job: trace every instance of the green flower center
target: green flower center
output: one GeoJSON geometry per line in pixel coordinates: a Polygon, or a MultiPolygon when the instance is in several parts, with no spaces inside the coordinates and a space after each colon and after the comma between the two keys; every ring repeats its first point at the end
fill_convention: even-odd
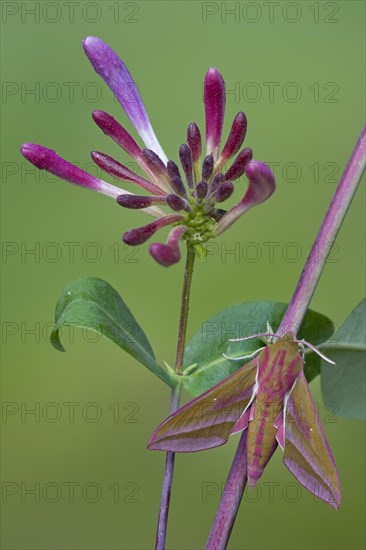
{"type": "Polygon", "coordinates": [[[183,238],[188,244],[193,246],[202,244],[214,236],[213,232],[216,222],[204,209],[204,205],[198,205],[192,201],[191,205],[192,211],[185,214],[185,219],[179,224],[187,226],[187,230],[184,235],[183,238]]]}

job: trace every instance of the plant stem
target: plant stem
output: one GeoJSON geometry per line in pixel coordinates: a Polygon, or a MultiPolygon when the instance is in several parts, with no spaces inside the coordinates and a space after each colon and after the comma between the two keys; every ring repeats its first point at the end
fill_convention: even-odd
{"type": "MultiPolygon", "coordinates": [[[[357,142],[328,209],[305,265],[294,293],[277,333],[283,333],[290,329],[296,333],[306,312],[323,270],[330,250],[346,214],[361,178],[365,167],[365,146],[366,128],[364,128],[357,142]]],[[[228,542],[240,504],[240,499],[236,498],[236,494],[230,490],[235,482],[241,482],[244,491],[246,479],[246,460],[242,459],[245,452],[245,440],[243,434],[231,468],[209,538],[207,550],[224,550],[228,542]]]]}
{"type": "MultiPolygon", "coordinates": [[[[192,282],[195,254],[194,249],[187,244],[187,252],[181,301],[175,367],[175,372],[180,376],[182,373],[187,327],[191,286],[192,282]]],[[[156,537],[156,550],[164,550],[166,542],[166,538],[169,508],[172,483],[174,470],[175,454],[167,451],[166,456],[164,474],[160,504],[158,523],[156,537]]],[[[181,383],[179,382],[172,391],[170,413],[171,414],[177,410],[179,406],[181,387],[181,383]]]]}
{"type": "Polygon", "coordinates": [[[187,327],[190,295],[195,257],[195,252],[192,246],[187,245],[187,252],[183,286],[182,292],[179,324],[175,366],[175,370],[177,374],[182,374],[183,361],[187,327]]]}
{"type": "Polygon", "coordinates": [[[324,218],[305,265],[291,300],[278,330],[279,335],[291,329],[296,335],[300,327],[320,278],[333,244],[344,219],[365,169],[366,153],[366,126],[361,133],[324,218]]]}
{"type": "MultiPolygon", "coordinates": [[[[167,452],[166,455],[164,473],[161,496],[157,529],[156,536],[156,544],[155,546],[156,550],[164,550],[165,546],[170,499],[173,476],[175,459],[175,454],[171,452],[167,452]]],[[[179,407],[181,385],[179,382],[172,391],[171,400],[170,413],[175,412],[179,407]]]]}
{"type": "Polygon", "coordinates": [[[236,453],[228,476],[217,512],[215,520],[206,546],[206,550],[224,550],[227,545],[239,508],[246,484],[247,479],[246,472],[246,465],[247,461],[246,454],[246,444],[247,432],[245,429],[242,433],[236,453]]]}

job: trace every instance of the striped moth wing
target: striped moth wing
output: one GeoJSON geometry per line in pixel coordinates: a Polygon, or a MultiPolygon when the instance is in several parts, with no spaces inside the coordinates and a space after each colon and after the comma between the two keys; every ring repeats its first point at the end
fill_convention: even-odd
{"type": "Polygon", "coordinates": [[[151,450],[157,450],[179,452],[195,452],[219,446],[227,442],[234,426],[240,418],[250,403],[253,395],[259,358],[255,358],[233,374],[174,413],[159,425],[150,438],[147,447],[151,450]]]}
{"type": "Polygon", "coordinates": [[[284,416],[284,452],[283,461],[286,466],[299,482],[309,491],[338,510],[341,496],[340,483],[336,465],[323,429],[303,371],[298,377],[286,404],[284,416]]]}

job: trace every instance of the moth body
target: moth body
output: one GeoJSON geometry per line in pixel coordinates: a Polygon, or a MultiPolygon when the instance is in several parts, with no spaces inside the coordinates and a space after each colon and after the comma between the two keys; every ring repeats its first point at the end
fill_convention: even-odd
{"type": "Polygon", "coordinates": [[[277,429],[275,425],[277,418],[283,413],[283,404],[286,396],[292,387],[303,366],[303,362],[298,352],[298,346],[286,335],[276,343],[264,349],[258,357],[258,364],[256,398],[251,407],[250,419],[248,427],[248,443],[247,450],[248,472],[248,480],[250,487],[254,487],[275,450],[277,446],[277,429]]]}

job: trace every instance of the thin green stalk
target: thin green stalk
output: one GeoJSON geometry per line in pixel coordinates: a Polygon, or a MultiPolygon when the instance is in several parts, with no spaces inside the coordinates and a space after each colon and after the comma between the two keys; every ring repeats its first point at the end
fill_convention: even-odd
{"type": "MultiPolygon", "coordinates": [[[[191,246],[187,245],[187,252],[182,293],[176,354],[175,371],[178,375],[182,374],[187,327],[191,287],[195,257],[195,251],[191,246]]],[[[167,526],[171,491],[174,469],[175,454],[171,452],[167,452],[166,457],[164,474],[156,538],[156,550],[164,550],[166,542],[167,526]]],[[[179,406],[181,387],[181,383],[179,382],[172,391],[170,411],[171,414],[177,410],[179,406]]]]}

